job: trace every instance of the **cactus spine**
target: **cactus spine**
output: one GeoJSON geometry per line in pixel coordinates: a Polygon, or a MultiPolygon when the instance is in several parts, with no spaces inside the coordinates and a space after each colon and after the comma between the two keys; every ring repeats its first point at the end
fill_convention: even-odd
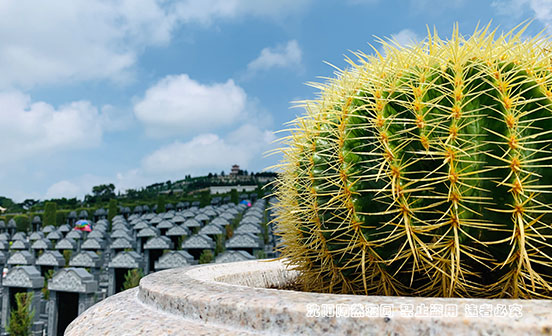
{"type": "Polygon", "coordinates": [[[552,45],[547,38],[521,39],[527,25],[500,36],[487,26],[464,38],[455,26],[452,39],[445,41],[430,32],[424,42],[406,49],[381,40],[386,56],[355,53],[356,61],[348,60],[350,67],[323,84],[311,84],[321,92],[318,99],[299,103],[307,113],[294,121],[291,135],[284,140],[282,173],[277,183],[277,221],[282,239],[281,252],[291,265],[303,273],[302,282],[306,290],[338,293],[475,297],[552,298],[552,229],[551,225],[552,157],[550,149],[552,138],[552,45]]]}

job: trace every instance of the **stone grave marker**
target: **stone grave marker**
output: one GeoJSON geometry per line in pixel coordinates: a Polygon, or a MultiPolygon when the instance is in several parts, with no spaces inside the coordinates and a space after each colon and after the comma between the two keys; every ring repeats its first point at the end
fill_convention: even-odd
{"type": "Polygon", "coordinates": [[[108,263],[109,271],[109,275],[108,296],[115,294],[121,291],[123,284],[125,280],[124,277],[127,272],[132,269],[139,269],[144,270],[145,266],[145,263],[142,255],[134,251],[123,251],[114,256],[112,260],[108,263]]]}
{"type": "Polygon", "coordinates": [[[98,288],[98,284],[91,274],[83,268],[68,267],[60,270],[54,274],[52,278],[48,282],[48,289],[50,293],[48,315],[48,335],[62,335],[69,324],[73,320],[96,302],[96,293],[98,288]]]}
{"type": "Polygon", "coordinates": [[[242,250],[228,250],[218,255],[215,259],[215,263],[219,263],[236,262],[241,261],[252,260],[256,258],[247,252],[242,250]]]}
{"type": "Polygon", "coordinates": [[[248,233],[237,233],[231,238],[227,241],[225,245],[227,249],[234,250],[243,250],[248,252],[249,254],[254,255],[257,250],[262,250],[262,243],[259,237],[255,236],[254,234],[248,233]]]}
{"type": "Polygon", "coordinates": [[[6,328],[9,323],[11,309],[15,309],[16,305],[15,294],[22,292],[33,293],[33,298],[31,302],[30,309],[35,311],[33,319],[33,323],[38,322],[40,313],[40,303],[42,296],[41,291],[44,285],[44,277],[41,276],[39,271],[33,266],[17,266],[10,269],[3,280],[2,287],[2,309],[1,322],[2,330],[6,330],[6,328]]]}
{"type": "Polygon", "coordinates": [[[173,248],[173,244],[170,238],[162,236],[150,238],[144,245],[145,257],[145,274],[148,274],[155,269],[154,268],[155,263],[163,253],[163,250],[169,250],[173,248]]]}
{"type": "Polygon", "coordinates": [[[181,247],[193,256],[195,260],[199,260],[201,253],[206,249],[214,251],[215,249],[215,242],[208,236],[196,234],[190,237],[183,242],[181,247]]]}
{"type": "Polygon", "coordinates": [[[160,257],[158,261],[155,262],[155,271],[158,271],[166,269],[189,266],[196,263],[191,255],[185,251],[181,250],[179,251],[169,251],[165,253],[160,257]]]}

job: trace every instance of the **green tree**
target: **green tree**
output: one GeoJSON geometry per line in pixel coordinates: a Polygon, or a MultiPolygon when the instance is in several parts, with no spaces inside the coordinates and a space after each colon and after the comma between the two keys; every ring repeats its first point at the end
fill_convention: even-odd
{"type": "Polygon", "coordinates": [[[26,336],[30,335],[30,330],[35,313],[35,311],[30,311],[30,307],[32,300],[33,296],[33,292],[23,292],[15,294],[16,304],[16,309],[10,311],[10,320],[7,329],[8,333],[12,336],[26,336]]]}
{"type": "Polygon", "coordinates": [[[160,213],[165,212],[165,197],[164,195],[160,195],[158,196],[157,207],[157,213],[160,213]]]}
{"type": "Polygon", "coordinates": [[[118,210],[117,205],[117,200],[112,198],[111,200],[110,198],[108,209],[108,220],[111,226],[111,223],[113,219],[117,214],[118,210]]]}
{"type": "Polygon", "coordinates": [[[57,204],[54,202],[46,202],[44,208],[43,223],[43,227],[50,225],[55,226],[56,224],[56,220],[57,204]]]}
{"type": "Polygon", "coordinates": [[[28,216],[24,215],[16,215],[14,218],[14,219],[16,223],[16,231],[21,232],[26,232],[29,230],[30,226],[30,221],[28,216]]]}
{"type": "Polygon", "coordinates": [[[215,255],[217,255],[217,256],[225,251],[225,243],[224,245],[225,239],[224,240],[225,235],[222,234],[218,235],[216,235],[216,240],[215,255]]]}
{"type": "Polygon", "coordinates": [[[143,276],[141,269],[130,269],[125,275],[125,280],[123,284],[123,290],[127,290],[128,289],[133,288],[139,285],[140,280],[143,276]]]}
{"type": "MultiPolygon", "coordinates": [[[[44,280],[44,284],[42,290],[44,300],[49,300],[49,295],[50,293],[48,289],[48,282],[52,277],[54,273],[54,271],[52,268],[45,273],[44,280]]],[[[42,251],[44,250],[39,250],[42,251]]]]}
{"type": "Polygon", "coordinates": [[[230,199],[232,203],[237,204],[238,204],[239,198],[237,189],[231,189],[230,194],[230,199]]]}
{"type": "Polygon", "coordinates": [[[65,260],[65,265],[66,267],[70,265],[69,264],[72,254],[72,251],[70,250],[63,250],[63,256],[65,260]]]}
{"type": "Polygon", "coordinates": [[[213,253],[211,250],[206,250],[208,249],[204,250],[203,251],[200,256],[199,260],[199,264],[206,264],[212,262],[214,258],[213,253]]]}

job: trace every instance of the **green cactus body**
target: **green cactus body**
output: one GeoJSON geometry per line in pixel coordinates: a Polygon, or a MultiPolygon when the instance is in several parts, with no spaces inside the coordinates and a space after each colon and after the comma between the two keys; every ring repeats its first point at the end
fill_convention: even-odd
{"type": "Polygon", "coordinates": [[[419,46],[400,48],[384,43],[386,57],[357,54],[359,60],[325,84],[313,84],[322,91],[319,99],[302,103],[308,113],[294,122],[295,128],[285,142],[281,176],[278,180],[276,218],[283,241],[281,250],[288,263],[303,273],[302,282],[307,291],[385,295],[421,295],[430,296],[551,298],[552,285],[551,170],[552,112],[551,105],[552,69],[547,40],[520,40],[523,29],[498,37],[486,27],[466,39],[455,30],[452,40],[446,42],[431,34],[419,46]]]}

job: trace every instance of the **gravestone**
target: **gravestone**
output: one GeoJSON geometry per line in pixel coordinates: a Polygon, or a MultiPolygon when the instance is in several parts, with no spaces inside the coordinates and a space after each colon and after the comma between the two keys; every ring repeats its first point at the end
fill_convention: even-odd
{"type": "Polygon", "coordinates": [[[135,249],[136,247],[136,241],[127,236],[128,237],[121,237],[114,240],[109,247],[113,255],[117,254],[119,252],[129,249],[135,249]]]}
{"type": "Polygon", "coordinates": [[[195,234],[190,237],[183,242],[181,247],[193,256],[195,260],[199,260],[201,253],[206,249],[214,251],[215,247],[215,243],[210,237],[203,235],[195,234]]]}
{"type": "Polygon", "coordinates": [[[45,234],[47,235],[48,234],[57,230],[56,229],[53,225],[48,225],[48,226],[43,227],[41,231],[45,234]]]}
{"type": "Polygon", "coordinates": [[[137,231],[141,230],[150,226],[151,225],[146,222],[142,220],[138,222],[133,226],[133,230],[137,231]]]}
{"type": "Polygon", "coordinates": [[[145,274],[149,274],[154,268],[155,263],[163,253],[163,250],[167,250],[172,249],[174,245],[168,237],[161,236],[159,237],[153,237],[148,240],[144,245],[145,255],[145,274]]]}
{"type": "Polygon", "coordinates": [[[179,244],[179,239],[184,240],[185,238],[190,236],[190,232],[189,229],[182,225],[176,225],[170,229],[166,232],[166,236],[170,238],[172,242],[175,247],[181,245],[181,241],[179,244]]]}
{"type": "Polygon", "coordinates": [[[121,291],[124,281],[124,277],[128,270],[133,269],[139,269],[144,270],[145,264],[143,256],[134,251],[123,251],[114,256],[112,260],[108,263],[109,271],[109,275],[108,296],[113,295],[121,291]]]}
{"type": "Polygon", "coordinates": [[[48,335],[62,336],[68,324],[96,302],[95,294],[98,288],[98,284],[91,274],[82,268],[69,267],[60,270],[54,274],[52,278],[48,282],[48,289],[50,292],[48,315],[48,335]]]}
{"type": "Polygon", "coordinates": [[[62,239],[63,237],[62,233],[58,231],[53,231],[49,233],[48,233],[46,237],[46,239],[48,239],[52,241],[52,243],[54,243],[62,239]]]}
{"type": "Polygon", "coordinates": [[[203,214],[199,214],[195,216],[195,220],[201,223],[202,225],[202,226],[207,224],[210,220],[210,219],[207,215],[203,214]]]}
{"type": "Polygon", "coordinates": [[[33,231],[29,237],[29,239],[32,243],[33,242],[40,239],[44,238],[44,233],[40,231],[35,231],[34,233],[33,231]]]}
{"type": "Polygon", "coordinates": [[[26,234],[22,232],[16,232],[16,233],[12,235],[11,239],[12,241],[19,240],[27,240],[26,234]]]}
{"type": "Polygon", "coordinates": [[[62,254],[57,251],[45,251],[36,261],[36,265],[39,269],[42,276],[46,277],[46,275],[49,270],[53,270],[55,273],[59,269],[65,267],[65,260],[62,254]]]}
{"type": "Polygon", "coordinates": [[[160,233],[161,236],[165,235],[167,231],[173,227],[174,227],[174,225],[171,221],[167,220],[164,220],[157,224],[156,228],[159,229],[160,233]]]}
{"type": "Polygon", "coordinates": [[[66,234],[65,237],[66,238],[68,238],[73,239],[77,241],[83,239],[83,231],[77,230],[72,230],[66,234]]]}
{"type": "Polygon", "coordinates": [[[32,293],[33,297],[30,306],[30,310],[35,312],[32,322],[38,322],[40,309],[40,303],[42,296],[41,290],[44,284],[44,278],[41,276],[39,271],[33,266],[17,266],[10,269],[3,280],[2,286],[2,309],[1,322],[2,330],[6,330],[6,328],[9,323],[11,309],[15,309],[16,305],[15,294],[22,292],[32,293]]]}
{"type": "Polygon", "coordinates": [[[158,271],[166,269],[174,268],[183,267],[191,265],[195,263],[193,256],[186,252],[187,251],[180,251],[169,251],[162,255],[159,260],[155,262],[155,271],[158,271]]]}
{"type": "Polygon", "coordinates": [[[72,230],[71,226],[67,225],[69,224],[64,224],[60,226],[59,225],[58,231],[62,233],[63,234],[65,234],[71,231],[72,230]]]}
{"type": "Polygon", "coordinates": [[[0,233],[5,233],[7,228],[5,221],[1,220],[0,221],[0,233]]]}
{"type": "Polygon", "coordinates": [[[255,259],[256,258],[247,252],[242,250],[228,250],[218,255],[215,259],[215,263],[224,263],[251,260],[255,259]]]}
{"type": "Polygon", "coordinates": [[[87,235],[87,238],[98,238],[103,240],[105,237],[105,231],[94,229],[87,235]]]}
{"type": "Polygon", "coordinates": [[[15,234],[16,230],[16,223],[14,219],[13,218],[9,220],[7,226],[7,230],[11,237],[12,236],[15,234]]]}
{"type": "Polygon", "coordinates": [[[159,236],[159,230],[156,228],[149,226],[145,228],[140,230],[136,235],[138,242],[137,248],[139,253],[142,253],[143,249],[145,243],[149,238],[159,236]]]}
{"type": "Polygon", "coordinates": [[[95,238],[90,238],[90,237],[84,241],[81,246],[81,250],[87,250],[100,251],[104,249],[106,244],[104,240],[103,239],[95,238]]]}
{"type": "Polygon", "coordinates": [[[225,245],[227,249],[236,250],[243,250],[247,252],[252,255],[258,250],[262,250],[262,243],[259,237],[255,236],[254,234],[248,233],[238,233],[228,240],[225,245]]]}
{"type": "Polygon", "coordinates": [[[226,230],[220,226],[216,224],[209,224],[200,229],[198,233],[201,234],[206,235],[212,238],[212,239],[216,239],[216,236],[222,236],[226,235],[226,230]]]}
{"type": "Polygon", "coordinates": [[[30,252],[26,251],[18,251],[11,254],[7,261],[8,268],[12,268],[18,265],[23,266],[27,266],[34,265],[35,261],[34,257],[30,252]]]}
{"type": "Polygon", "coordinates": [[[52,249],[53,245],[52,245],[51,241],[45,238],[44,238],[36,240],[31,246],[31,249],[35,258],[39,258],[38,257],[41,252],[41,251],[46,250],[52,249]]]}
{"type": "Polygon", "coordinates": [[[10,234],[6,232],[2,233],[0,233],[0,241],[6,241],[6,242],[10,240],[10,234]]]}
{"type": "Polygon", "coordinates": [[[10,247],[11,250],[25,250],[30,251],[30,246],[29,242],[25,240],[18,239],[13,241],[11,246],[10,247]]]}
{"type": "Polygon", "coordinates": [[[258,236],[262,234],[262,230],[260,224],[246,223],[245,224],[241,224],[236,228],[234,232],[235,234],[240,233],[250,233],[258,236]]]}

